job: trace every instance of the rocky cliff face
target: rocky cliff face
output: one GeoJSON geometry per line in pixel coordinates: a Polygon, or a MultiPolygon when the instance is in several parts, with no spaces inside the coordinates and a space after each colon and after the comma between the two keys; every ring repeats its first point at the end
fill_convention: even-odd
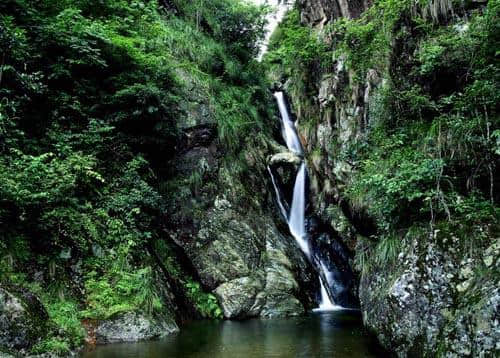
{"type": "Polygon", "coordinates": [[[273,189],[269,186],[266,157],[280,149],[276,143],[262,135],[257,135],[254,141],[242,150],[243,160],[229,157],[217,137],[214,115],[202,96],[193,91],[193,96],[185,104],[191,107],[186,118],[179,124],[186,138],[180,145],[180,154],[173,159],[170,186],[177,187],[171,199],[168,211],[169,235],[185,253],[204,288],[217,296],[225,317],[236,319],[258,316],[268,317],[297,315],[312,307],[318,284],[316,275],[292,238],[287,236],[285,226],[279,228],[276,223],[277,213],[272,200],[273,189]]]}
{"type": "MultiPolygon", "coordinates": [[[[498,353],[500,334],[499,316],[500,298],[498,282],[487,274],[487,270],[497,271],[500,265],[500,242],[497,238],[486,249],[483,256],[472,255],[459,246],[459,238],[437,231],[431,232],[422,231],[419,235],[404,238],[404,243],[398,251],[397,261],[393,264],[385,266],[375,266],[362,275],[360,290],[360,296],[365,324],[375,332],[383,345],[401,357],[414,356],[481,357],[493,356],[498,353]]],[[[479,236],[482,230],[488,231],[488,227],[473,233],[479,236]]]]}
{"type": "MultiPolygon", "coordinates": [[[[353,203],[346,193],[346,187],[352,183],[360,167],[355,155],[345,155],[370,144],[369,139],[374,123],[374,112],[378,111],[382,94],[388,88],[387,84],[401,81],[415,64],[416,48],[415,31],[408,20],[403,19],[395,25],[394,32],[399,34],[391,44],[391,52],[385,65],[363,71],[346,65],[346,57],[340,52],[334,52],[332,64],[312,67],[301,76],[276,75],[292,98],[293,108],[298,117],[299,131],[305,148],[311,179],[311,199],[314,213],[337,233],[336,239],[351,249],[355,256],[350,262],[360,276],[359,295],[364,321],[367,327],[371,328],[385,347],[401,357],[414,356],[436,357],[493,356],[499,352],[500,328],[498,318],[500,296],[498,289],[498,235],[495,227],[488,224],[466,229],[467,234],[449,228],[448,224],[427,227],[410,220],[404,229],[392,232],[395,244],[390,249],[394,259],[382,260],[380,234],[375,217],[365,214],[374,202],[353,203]],[[471,241],[464,245],[464,238],[471,241]]],[[[332,0],[299,0],[300,20],[334,51],[338,42],[325,25],[339,18],[358,18],[371,2],[346,2],[332,0]]],[[[434,11],[434,26],[453,27],[453,22],[443,21],[451,11],[449,7],[431,2],[424,11],[434,11]]],[[[439,84],[429,84],[433,91],[440,91],[439,84]]],[[[456,32],[463,28],[456,25],[456,32]]]]}
{"type": "Polygon", "coordinates": [[[341,17],[350,18],[357,18],[371,2],[371,0],[356,0],[352,1],[344,0],[298,0],[297,3],[301,12],[301,21],[309,25],[316,26],[323,26],[331,21],[341,17]]]}

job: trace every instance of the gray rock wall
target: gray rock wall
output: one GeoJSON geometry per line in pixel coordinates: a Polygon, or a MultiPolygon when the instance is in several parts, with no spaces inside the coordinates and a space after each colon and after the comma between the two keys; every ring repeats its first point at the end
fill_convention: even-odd
{"type": "Polygon", "coordinates": [[[302,314],[308,308],[312,307],[318,284],[316,275],[291,236],[287,236],[286,224],[279,222],[277,209],[272,202],[274,193],[267,168],[267,158],[279,152],[281,147],[265,136],[258,134],[242,150],[244,160],[227,158],[231,156],[217,138],[217,126],[215,118],[201,96],[194,91],[185,108],[191,108],[185,121],[181,122],[180,128],[185,134],[185,139],[179,146],[179,155],[171,161],[172,170],[170,183],[174,188],[167,214],[169,235],[186,254],[205,290],[212,292],[216,295],[226,318],[237,319],[259,316],[286,316],[302,314]]]}
{"type": "MultiPolygon", "coordinates": [[[[499,300],[499,244],[494,232],[488,232],[487,228],[477,228],[463,237],[447,236],[437,231],[421,233],[418,237],[407,238],[403,233],[397,239],[401,244],[398,249],[396,262],[382,266],[372,257],[362,271],[357,267],[360,276],[359,296],[365,325],[377,335],[381,343],[400,357],[492,357],[500,355],[499,300]],[[474,249],[463,249],[463,242],[475,242],[474,249]]],[[[311,183],[311,201],[315,214],[334,229],[345,244],[356,253],[356,262],[365,260],[366,245],[376,245],[371,241],[363,237],[374,233],[366,219],[357,215],[343,195],[344,187],[356,170],[348,158],[337,156],[350,146],[362,144],[366,139],[379,94],[389,79],[375,70],[369,70],[363,80],[355,79],[354,74],[345,68],[343,60],[340,56],[330,70],[312,74],[308,78],[316,78],[307,87],[316,91],[311,96],[295,91],[299,87],[289,80],[284,84],[298,118],[299,130],[305,148],[311,183]]],[[[320,0],[300,0],[301,19],[307,25],[315,28],[321,37],[324,24],[339,17],[357,18],[369,3],[320,0]]],[[[325,35],[324,41],[330,41],[325,35]]],[[[410,55],[400,54],[406,58],[410,55]]]]}
{"type": "Polygon", "coordinates": [[[374,331],[383,345],[396,353],[399,357],[418,356],[434,357],[438,356],[453,357],[492,357],[500,352],[500,294],[498,277],[492,281],[487,273],[490,269],[499,272],[500,266],[500,243],[498,239],[485,250],[485,254],[482,258],[460,250],[458,238],[450,237],[436,231],[427,233],[405,240],[396,262],[392,265],[371,267],[362,277],[360,288],[360,296],[365,324],[374,331]]]}

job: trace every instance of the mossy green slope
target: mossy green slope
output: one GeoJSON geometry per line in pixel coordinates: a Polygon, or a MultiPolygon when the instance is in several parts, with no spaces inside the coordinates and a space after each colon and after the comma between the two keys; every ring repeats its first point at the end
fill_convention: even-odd
{"type": "Polygon", "coordinates": [[[183,268],[165,233],[165,213],[170,195],[167,175],[172,171],[168,166],[185,137],[183,130],[187,119],[200,120],[192,111],[189,99],[193,91],[201,92],[209,115],[214,117],[222,156],[235,156],[245,144],[249,132],[264,131],[270,114],[261,65],[254,60],[264,24],[264,10],[237,0],[197,1],[129,1],[121,0],[98,2],[83,0],[43,1],[7,0],[0,5],[0,283],[25,287],[40,296],[49,316],[50,333],[40,341],[36,339],[23,348],[39,353],[49,351],[63,354],[82,345],[85,335],[82,320],[91,326],[96,322],[124,312],[139,311],[149,316],[162,315],[173,316],[177,297],[187,297],[185,304],[194,310],[179,315],[222,316],[213,295],[206,293],[183,268]]]}

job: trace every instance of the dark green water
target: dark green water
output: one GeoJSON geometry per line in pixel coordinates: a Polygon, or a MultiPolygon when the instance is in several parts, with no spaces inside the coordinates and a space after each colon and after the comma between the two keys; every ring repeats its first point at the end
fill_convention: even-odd
{"type": "Polygon", "coordinates": [[[304,317],[266,320],[258,319],[243,321],[223,321],[219,322],[205,321],[194,322],[184,327],[181,332],[158,341],[129,344],[117,344],[97,347],[94,351],[83,353],[83,358],[207,358],[313,357],[355,358],[360,357],[385,357],[373,339],[362,327],[359,313],[355,311],[335,311],[331,312],[314,313],[304,317]]]}

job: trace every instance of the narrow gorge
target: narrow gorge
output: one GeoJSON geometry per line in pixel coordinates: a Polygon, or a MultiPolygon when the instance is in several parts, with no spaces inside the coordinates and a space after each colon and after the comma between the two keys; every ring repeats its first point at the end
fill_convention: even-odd
{"type": "Polygon", "coordinates": [[[500,0],[115,0],[94,2],[85,0],[5,0],[0,3],[0,357],[68,357],[101,358],[124,357],[215,357],[497,357],[500,353],[500,194],[499,47],[500,37],[500,0]]]}

